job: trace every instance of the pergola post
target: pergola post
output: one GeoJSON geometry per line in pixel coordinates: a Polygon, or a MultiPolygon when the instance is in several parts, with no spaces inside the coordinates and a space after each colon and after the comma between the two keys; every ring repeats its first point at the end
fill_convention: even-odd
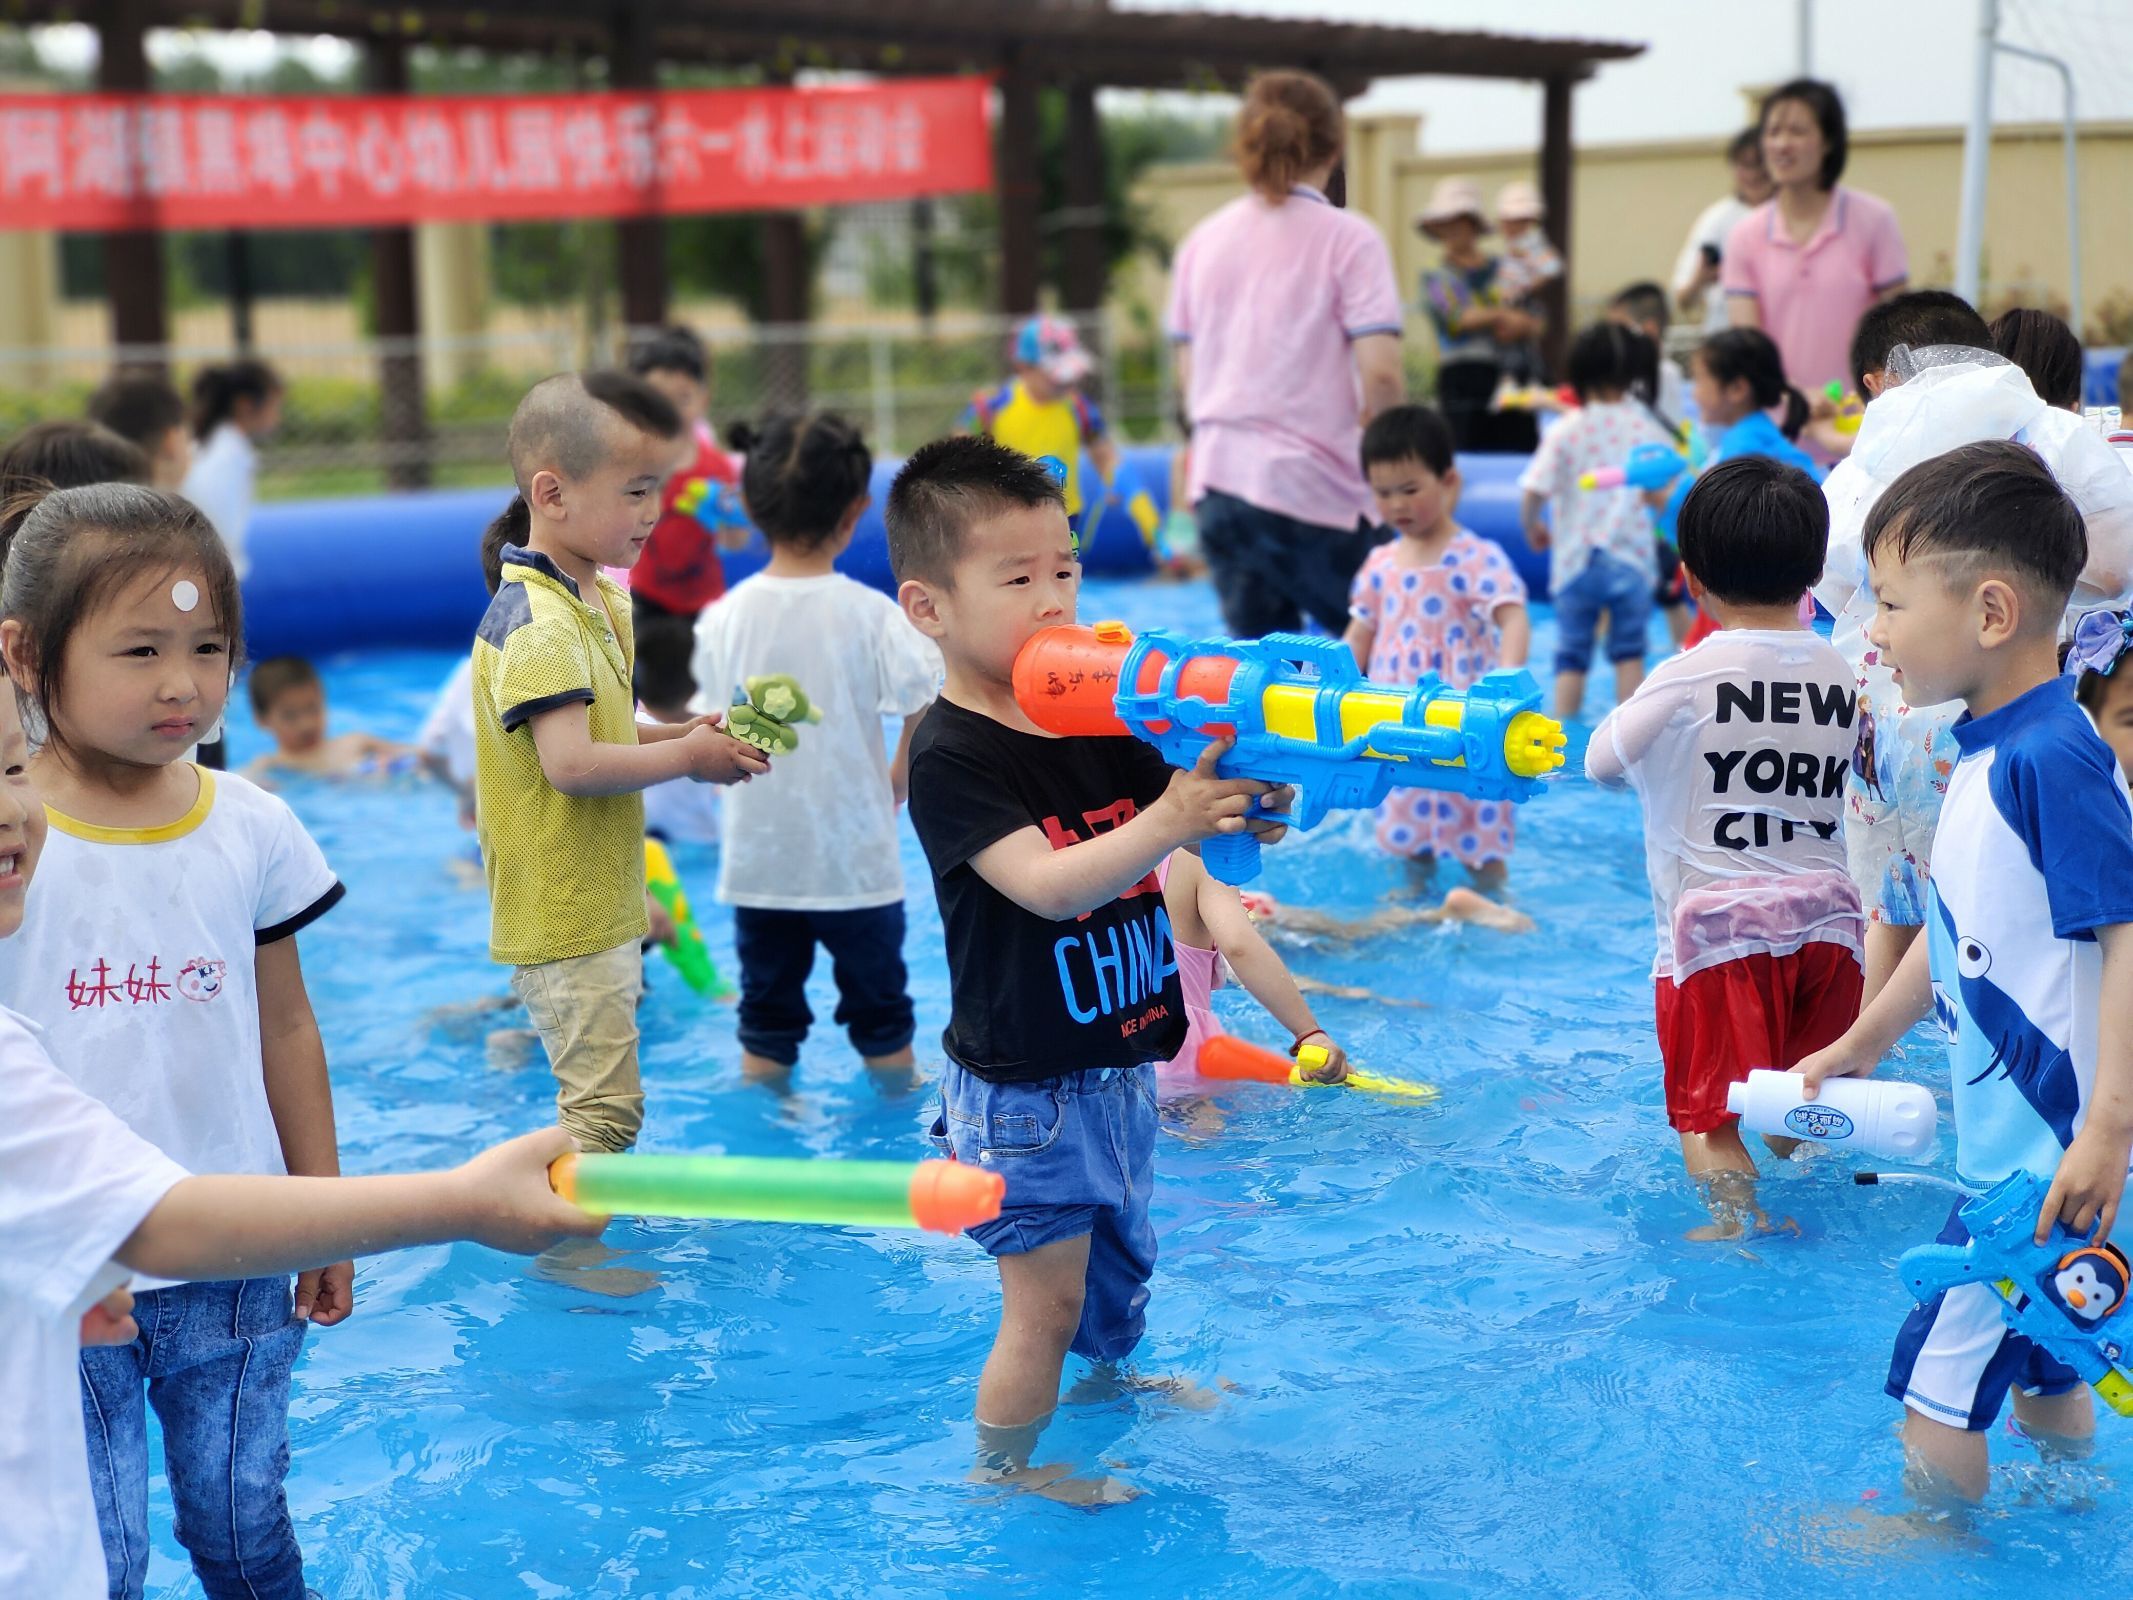
{"type": "MultiPolygon", "coordinates": [[[[421,324],[414,229],[409,225],[370,229],[374,310],[380,350],[380,414],[387,487],[396,490],[425,488],[431,481],[430,445],[420,340],[421,324]]],[[[377,94],[404,95],[409,92],[408,50],[404,38],[380,34],[367,42],[366,73],[368,89],[377,94]]]]}
{"type": "MultiPolygon", "coordinates": [[[[159,231],[150,227],[107,232],[104,236],[105,291],[111,310],[111,325],[121,364],[161,372],[167,371],[169,333],[162,243],[159,231]]],[[[147,26],[145,0],[102,0],[96,11],[99,43],[96,87],[106,93],[144,94],[151,88],[151,74],[145,48],[147,26]]]]}
{"type": "Polygon", "coordinates": [[[1067,209],[1063,241],[1063,299],[1066,310],[1074,317],[1097,360],[1099,376],[1103,372],[1101,312],[1106,279],[1105,222],[1106,163],[1095,85],[1079,80],[1067,86],[1065,112],[1065,194],[1067,209]]]}
{"type": "MultiPolygon", "coordinates": [[[[668,320],[667,226],[664,216],[656,212],[619,219],[616,231],[617,264],[622,316],[626,338],[662,327],[668,320]]],[[[608,62],[608,86],[619,91],[651,91],[659,88],[657,47],[652,6],[645,0],[627,0],[615,8],[608,62]]]]}
{"type": "Polygon", "coordinates": [[[800,409],[806,405],[809,391],[809,347],[798,331],[810,320],[810,275],[804,218],[795,211],[767,213],[761,220],[764,321],[774,329],[772,337],[763,346],[764,397],[774,407],[800,409]]]}
{"type": "Polygon", "coordinates": [[[1570,286],[1573,255],[1572,168],[1572,97],[1576,79],[1564,75],[1545,79],[1539,187],[1546,212],[1546,230],[1563,255],[1566,270],[1543,288],[1542,299],[1548,323],[1543,338],[1543,357],[1551,378],[1562,378],[1570,339],[1570,286]]]}
{"type": "Polygon", "coordinates": [[[1001,97],[997,185],[1000,238],[1000,309],[1009,316],[1037,310],[1040,282],[1039,84],[1018,50],[1009,50],[1003,58],[999,82],[1001,97]]]}

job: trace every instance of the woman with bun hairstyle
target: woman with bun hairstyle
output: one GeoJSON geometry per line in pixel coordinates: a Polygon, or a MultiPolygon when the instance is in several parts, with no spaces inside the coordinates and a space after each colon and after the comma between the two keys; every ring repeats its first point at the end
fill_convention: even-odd
{"type": "Polygon", "coordinates": [[[1387,532],[1373,525],[1373,499],[1358,464],[1362,426],[1403,399],[1402,308],[1387,244],[1369,221],[1332,205],[1325,188],[1342,155],[1345,123],[1332,88],[1307,72],[1260,73],[1246,88],[1233,151],[1248,190],[1196,226],[1177,250],[1167,322],[1194,444],[1187,490],[1230,633],[1243,637],[1296,629],[1307,616],[1336,636],[1347,627],[1349,586],[1365,555],[1387,532]]]}

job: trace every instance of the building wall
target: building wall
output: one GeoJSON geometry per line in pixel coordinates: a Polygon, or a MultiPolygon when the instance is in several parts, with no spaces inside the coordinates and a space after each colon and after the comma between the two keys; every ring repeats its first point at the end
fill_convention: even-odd
{"type": "MultiPolygon", "coordinates": [[[[1690,222],[1726,189],[1723,139],[1579,147],[1573,165],[1572,299],[1587,316],[1619,287],[1641,278],[1668,279],[1690,222]]],[[[2017,290],[2026,302],[2065,309],[2068,257],[2061,131],[2055,126],[2002,126],[1994,138],[1986,236],[1986,299],[2017,290]]],[[[1349,205],[1376,220],[1392,245],[1398,275],[1409,296],[1437,251],[1410,226],[1436,181],[1451,174],[1472,178],[1488,200],[1511,178],[1538,179],[1535,150],[1436,157],[1416,150],[1417,118],[1355,118],[1351,126],[1349,205]]],[[[1880,195],[1895,207],[1909,248],[1914,284],[1952,282],[1962,143],[1960,127],[1854,133],[1844,183],[1880,195]]],[[[2133,123],[2084,125],[2079,135],[2084,291],[2090,331],[2123,343],[2133,321],[2133,193],[2133,123]],[[2112,327],[2098,328],[2099,314],[2116,312],[2112,327]]],[[[1240,181],[1228,163],[1158,166],[1144,175],[1137,192],[1160,234],[1174,243],[1198,220],[1240,192],[1240,181]]],[[[1150,260],[1126,281],[1126,293],[1160,309],[1167,293],[1167,271],[1150,260]]]]}

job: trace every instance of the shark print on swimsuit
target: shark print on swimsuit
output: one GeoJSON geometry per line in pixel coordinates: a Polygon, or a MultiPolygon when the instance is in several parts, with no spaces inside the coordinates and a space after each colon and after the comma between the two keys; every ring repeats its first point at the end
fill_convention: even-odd
{"type": "Polygon", "coordinates": [[[1936,896],[1934,939],[1945,942],[1949,961],[1935,961],[1935,972],[1955,971],[1961,1004],[1950,998],[1939,978],[1933,984],[1935,1015],[1954,1043],[1952,1063],[1961,1081],[1973,1088],[1996,1076],[2012,1084],[2064,1146],[2072,1142],[2081,1099],[2079,1078],[2070,1051],[2048,1037],[2009,994],[1992,981],[1993,952],[1979,938],[1958,932],[1948,906],[1936,896]]]}

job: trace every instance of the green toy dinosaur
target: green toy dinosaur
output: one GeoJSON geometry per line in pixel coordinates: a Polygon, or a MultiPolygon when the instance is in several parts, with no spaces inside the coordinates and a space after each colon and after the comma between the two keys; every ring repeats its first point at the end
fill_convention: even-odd
{"type": "Polygon", "coordinates": [[[794,678],[784,673],[747,677],[744,692],[737,692],[725,720],[727,733],[769,755],[791,754],[799,745],[796,723],[819,723],[823,717],[794,678]]]}

